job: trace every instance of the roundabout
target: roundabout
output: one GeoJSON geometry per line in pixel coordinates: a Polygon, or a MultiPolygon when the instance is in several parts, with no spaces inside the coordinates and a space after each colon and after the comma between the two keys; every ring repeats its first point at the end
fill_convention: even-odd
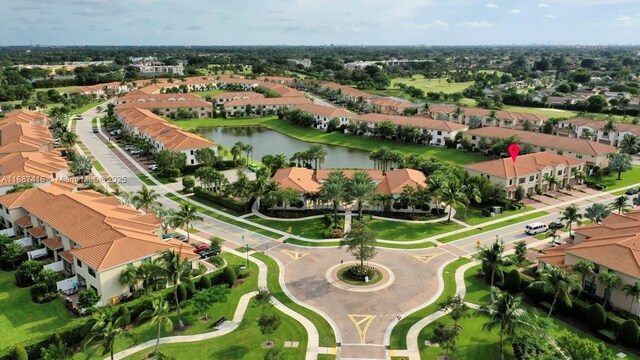
{"type": "Polygon", "coordinates": [[[386,288],[392,285],[395,280],[395,274],[387,267],[378,263],[368,262],[365,267],[371,268],[372,275],[369,279],[369,282],[355,278],[349,271],[352,266],[360,264],[356,261],[349,261],[342,264],[337,264],[328,269],[325,275],[327,282],[333,286],[343,290],[355,292],[375,292],[386,288]]]}

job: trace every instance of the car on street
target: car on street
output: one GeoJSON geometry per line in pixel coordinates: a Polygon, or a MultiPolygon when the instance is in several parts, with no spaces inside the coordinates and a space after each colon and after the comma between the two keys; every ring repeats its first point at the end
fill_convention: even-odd
{"type": "Polygon", "coordinates": [[[633,195],[637,194],[640,190],[636,188],[630,188],[624,193],[627,195],[633,195]]]}
{"type": "Polygon", "coordinates": [[[210,248],[209,244],[200,244],[196,246],[193,251],[195,253],[199,253],[209,249],[210,248]]]}
{"type": "Polygon", "coordinates": [[[93,133],[98,133],[99,132],[98,128],[93,128],[93,133]]]}
{"type": "Polygon", "coordinates": [[[548,226],[549,229],[560,229],[564,227],[564,226],[561,222],[553,221],[555,222],[551,222],[548,226]]]}

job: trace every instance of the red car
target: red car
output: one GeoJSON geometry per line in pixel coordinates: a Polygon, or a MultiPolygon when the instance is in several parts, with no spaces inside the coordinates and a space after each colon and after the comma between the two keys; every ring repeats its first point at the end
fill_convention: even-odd
{"type": "Polygon", "coordinates": [[[209,249],[209,244],[199,244],[199,245],[195,247],[193,251],[194,253],[198,253],[203,251],[209,249]]]}

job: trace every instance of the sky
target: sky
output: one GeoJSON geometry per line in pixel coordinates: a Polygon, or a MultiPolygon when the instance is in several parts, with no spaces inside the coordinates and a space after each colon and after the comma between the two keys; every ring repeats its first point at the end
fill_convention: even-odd
{"type": "Polygon", "coordinates": [[[420,0],[0,0],[0,7],[4,12],[0,32],[0,45],[290,45],[321,45],[338,44],[361,45],[500,45],[523,44],[640,44],[640,0],[420,0]]]}

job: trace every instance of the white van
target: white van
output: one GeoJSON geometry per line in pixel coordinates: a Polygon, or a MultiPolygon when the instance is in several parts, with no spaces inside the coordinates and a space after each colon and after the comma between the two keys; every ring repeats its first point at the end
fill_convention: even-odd
{"type": "Polygon", "coordinates": [[[535,222],[537,223],[533,223],[526,225],[525,229],[525,233],[529,235],[533,235],[546,232],[548,230],[548,226],[546,224],[539,222],[535,222]]]}

